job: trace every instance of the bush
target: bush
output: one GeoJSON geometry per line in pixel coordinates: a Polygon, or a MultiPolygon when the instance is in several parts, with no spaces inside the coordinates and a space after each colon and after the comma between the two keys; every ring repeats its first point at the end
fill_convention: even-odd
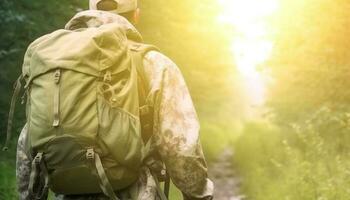
{"type": "MultiPolygon", "coordinates": [[[[15,151],[7,152],[0,151],[0,199],[12,200],[13,199],[18,199],[16,189],[16,187],[15,170],[14,171],[15,166],[15,162],[13,158],[15,158],[15,151]]],[[[11,142],[11,147],[15,146],[15,142],[11,142]]]]}
{"type": "MultiPolygon", "coordinates": [[[[208,161],[214,161],[215,158],[228,146],[232,144],[235,139],[239,136],[239,128],[238,124],[229,124],[227,123],[233,121],[235,121],[233,119],[230,121],[229,119],[226,123],[210,122],[212,121],[203,120],[201,124],[201,128],[200,135],[201,142],[205,156],[208,161]]],[[[226,121],[224,120],[222,119],[222,121],[226,121]]]]}
{"type": "Polygon", "coordinates": [[[340,112],[333,112],[327,108],[322,108],[309,117],[304,123],[294,124],[287,128],[278,128],[274,127],[270,124],[252,123],[247,125],[243,135],[237,141],[235,150],[236,154],[234,161],[238,167],[244,178],[243,185],[243,191],[250,199],[259,200],[306,200],[315,199],[320,200],[335,199],[339,200],[344,199],[350,199],[350,182],[348,181],[350,177],[350,163],[348,149],[349,137],[346,133],[350,127],[348,121],[349,117],[348,113],[340,112]]]}

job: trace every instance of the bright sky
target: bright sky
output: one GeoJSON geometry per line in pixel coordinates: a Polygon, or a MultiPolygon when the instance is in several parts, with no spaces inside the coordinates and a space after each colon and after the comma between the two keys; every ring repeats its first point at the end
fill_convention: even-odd
{"type": "Polygon", "coordinates": [[[278,8],[278,0],[218,0],[218,1],[222,8],[222,12],[218,19],[220,23],[226,24],[232,26],[234,29],[236,34],[232,37],[231,48],[232,53],[238,71],[241,75],[246,87],[246,90],[250,100],[250,104],[254,106],[262,105],[265,100],[265,76],[257,69],[260,63],[261,64],[269,58],[273,47],[273,42],[268,39],[269,30],[267,26],[268,21],[267,18],[275,13],[278,8]]]}

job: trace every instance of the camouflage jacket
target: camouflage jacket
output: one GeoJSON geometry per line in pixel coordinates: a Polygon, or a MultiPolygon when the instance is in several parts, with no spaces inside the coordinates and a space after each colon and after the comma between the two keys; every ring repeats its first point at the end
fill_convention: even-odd
{"type": "MultiPolygon", "coordinates": [[[[147,99],[155,108],[153,141],[154,147],[160,155],[168,170],[173,182],[182,192],[185,199],[212,199],[213,189],[213,183],[208,178],[206,163],[201,149],[199,138],[199,125],[195,110],[187,87],[181,73],[176,65],[168,58],[162,54],[156,51],[150,51],[145,56],[143,62],[147,81],[148,79],[150,92],[147,99]]],[[[107,23],[119,23],[124,27],[127,34],[132,40],[141,41],[141,36],[133,26],[124,18],[118,15],[106,12],[89,10],[79,13],[68,22],[65,28],[72,29],[83,24],[88,27],[95,27],[107,23]]],[[[26,127],[24,127],[19,138],[17,150],[17,178],[19,195],[21,200],[25,200],[29,199],[27,190],[31,168],[31,158],[29,154],[25,152],[25,148],[27,135],[26,127]]],[[[156,184],[148,169],[144,167],[138,181],[118,194],[122,200],[127,199],[147,200],[158,199],[156,191],[156,184]]],[[[55,199],[59,200],[78,199],[87,199],[96,200],[108,198],[101,194],[86,195],[78,196],[65,196],[56,194],[55,199]]]]}

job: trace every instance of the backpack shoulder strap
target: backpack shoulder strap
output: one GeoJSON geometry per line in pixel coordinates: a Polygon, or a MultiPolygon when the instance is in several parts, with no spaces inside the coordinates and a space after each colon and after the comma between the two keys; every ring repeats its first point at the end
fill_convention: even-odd
{"type": "MultiPolygon", "coordinates": [[[[149,105],[146,100],[150,89],[149,86],[149,81],[147,78],[143,64],[143,60],[146,54],[150,51],[160,51],[157,47],[150,45],[139,43],[132,42],[130,48],[133,55],[133,60],[135,63],[137,70],[139,79],[140,79],[138,84],[139,88],[140,100],[140,116],[142,131],[142,136],[146,144],[152,135],[153,131],[153,111],[154,113],[153,105],[149,105]]],[[[164,192],[162,192],[159,181],[157,177],[154,173],[151,168],[149,168],[152,175],[156,183],[156,188],[158,195],[161,200],[167,200],[169,195],[170,185],[170,177],[166,171],[164,187],[164,192]]]]}
{"type": "Polygon", "coordinates": [[[143,60],[146,54],[151,51],[158,51],[160,50],[156,47],[152,45],[145,44],[133,42],[130,42],[130,49],[132,53],[133,60],[135,63],[138,74],[142,82],[142,84],[141,86],[145,93],[147,94],[149,89],[149,81],[146,76],[145,71],[143,64],[143,60]]]}
{"type": "Polygon", "coordinates": [[[153,129],[153,105],[150,105],[146,100],[150,90],[149,81],[146,75],[145,70],[143,64],[143,60],[145,56],[148,52],[153,50],[157,51],[159,50],[155,46],[134,42],[130,42],[130,48],[132,56],[132,60],[137,70],[138,76],[139,104],[140,102],[140,117],[142,132],[142,138],[146,144],[152,135],[153,129]]]}

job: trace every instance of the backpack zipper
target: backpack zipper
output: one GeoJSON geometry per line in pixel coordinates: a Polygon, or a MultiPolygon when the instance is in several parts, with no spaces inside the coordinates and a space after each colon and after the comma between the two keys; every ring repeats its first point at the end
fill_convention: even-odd
{"type": "Polygon", "coordinates": [[[56,71],[54,73],[54,80],[55,84],[54,95],[54,100],[53,117],[53,127],[58,127],[60,123],[59,108],[60,104],[59,99],[60,101],[60,87],[61,71],[60,69],[56,69],[56,71]]]}

